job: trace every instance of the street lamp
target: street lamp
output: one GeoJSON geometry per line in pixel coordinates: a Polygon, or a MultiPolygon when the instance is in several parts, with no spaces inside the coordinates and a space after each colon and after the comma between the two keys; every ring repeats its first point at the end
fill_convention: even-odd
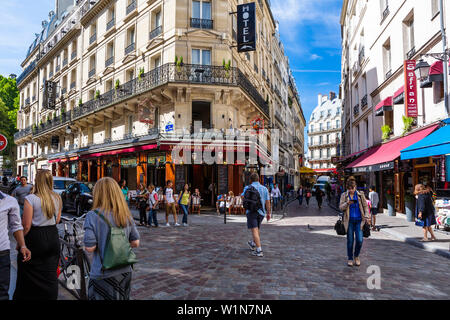
{"type": "Polygon", "coordinates": [[[415,72],[417,79],[423,79],[427,77],[429,73],[430,66],[427,62],[422,59],[420,59],[415,68],[415,72]]]}
{"type": "Polygon", "coordinates": [[[72,132],[71,127],[69,126],[67,126],[66,131],[65,130],[66,134],[71,134],[72,132]]]}

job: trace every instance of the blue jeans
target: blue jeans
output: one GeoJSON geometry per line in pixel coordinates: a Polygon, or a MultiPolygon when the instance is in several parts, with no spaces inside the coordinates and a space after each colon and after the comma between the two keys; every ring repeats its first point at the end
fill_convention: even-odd
{"type": "Polygon", "coordinates": [[[20,205],[19,203],[20,213],[20,217],[22,218],[23,217],[24,205],[20,205]]]}
{"type": "Polygon", "coordinates": [[[183,216],[182,223],[186,223],[187,225],[188,221],[188,205],[186,205],[180,204],[180,206],[183,211],[183,216]]]}
{"type": "Polygon", "coordinates": [[[353,260],[353,257],[359,257],[363,242],[363,234],[361,229],[361,225],[362,221],[360,220],[350,220],[349,223],[347,233],[347,246],[348,260],[353,260]],[[355,248],[354,251],[354,255],[353,252],[353,246],[355,241],[353,240],[356,240],[355,248]]]}
{"type": "Polygon", "coordinates": [[[273,200],[273,205],[274,209],[277,208],[278,203],[279,199],[278,197],[274,197],[273,200]]]}
{"type": "Polygon", "coordinates": [[[299,196],[298,199],[300,207],[301,206],[303,201],[303,196],[299,196]]]}
{"type": "Polygon", "coordinates": [[[157,215],[157,211],[154,209],[150,209],[148,217],[148,224],[151,225],[153,220],[154,225],[157,226],[158,226],[157,215]]]}

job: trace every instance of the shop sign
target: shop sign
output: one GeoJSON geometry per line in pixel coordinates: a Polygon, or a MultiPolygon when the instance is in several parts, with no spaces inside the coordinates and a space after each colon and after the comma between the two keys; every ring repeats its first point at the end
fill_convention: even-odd
{"type": "Polygon", "coordinates": [[[445,160],[446,160],[444,155],[442,155],[440,161],[441,166],[440,167],[441,175],[440,173],[441,177],[441,182],[445,182],[446,180],[446,168],[445,164],[446,166],[445,160]]]}
{"type": "Polygon", "coordinates": [[[138,106],[138,113],[139,121],[146,124],[153,125],[155,122],[155,111],[156,109],[149,99],[148,98],[141,102],[138,106]]]}
{"type": "Polygon", "coordinates": [[[166,156],[164,155],[157,155],[155,156],[148,156],[148,164],[153,165],[157,165],[164,164],[166,161],[166,156]]]}
{"type": "Polygon", "coordinates": [[[417,85],[417,81],[416,76],[414,70],[416,66],[416,60],[406,60],[404,63],[405,85],[405,113],[407,117],[418,117],[417,85]]]}
{"type": "Polygon", "coordinates": [[[253,2],[251,3],[242,4],[237,6],[237,29],[238,27],[237,35],[237,48],[238,52],[242,52],[255,51],[256,49],[256,34],[255,3],[253,2]]]}
{"type": "Polygon", "coordinates": [[[361,167],[353,168],[352,172],[355,173],[359,173],[372,172],[379,171],[390,170],[394,169],[394,162],[388,162],[386,163],[378,164],[370,166],[361,167]]]}
{"type": "Polygon", "coordinates": [[[121,167],[126,168],[132,168],[137,167],[137,159],[135,158],[125,158],[120,160],[121,167]]]}
{"type": "Polygon", "coordinates": [[[43,100],[43,106],[44,108],[53,109],[55,108],[56,100],[56,83],[51,81],[45,81],[44,85],[43,100]]]}
{"type": "Polygon", "coordinates": [[[167,132],[171,132],[174,131],[174,127],[173,123],[169,122],[165,127],[165,131],[167,132]]]}

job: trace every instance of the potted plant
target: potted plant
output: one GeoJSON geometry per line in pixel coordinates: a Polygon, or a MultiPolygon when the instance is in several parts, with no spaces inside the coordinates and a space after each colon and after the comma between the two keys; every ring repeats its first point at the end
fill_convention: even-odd
{"type": "Polygon", "coordinates": [[[390,126],[386,125],[384,125],[381,127],[382,133],[382,137],[383,141],[384,141],[388,140],[391,133],[391,129],[390,126]]]}
{"type": "Polygon", "coordinates": [[[229,60],[227,64],[225,61],[225,59],[223,59],[223,66],[225,70],[225,74],[228,79],[230,75],[231,65],[231,60],[229,60]]]}
{"type": "Polygon", "coordinates": [[[177,68],[177,72],[180,73],[181,73],[181,67],[184,66],[183,59],[183,57],[178,58],[178,56],[175,56],[175,64],[177,68]]]}
{"type": "Polygon", "coordinates": [[[387,203],[388,211],[388,215],[391,216],[396,216],[396,214],[394,206],[394,196],[391,190],[389,189],[385,192],[387,203]]]}
{"type": "Polygon", "coordinates": [[[410,131],[414,122],[414,118],[410,117],[402,116],[403,124],[404,122],[404,127],[402,135],[404,136],[406,133],[410,131]]]}
{"type": "Polygon", "coordinates": [[[143,76],[145,72],[145,71],[144,67],[143,67],[139,69],[138,80],[139,81],[141,81],[143,76]]]}
{"type": "Polygon", "coordinates": [[[50,123],[51,121],[51,114],[48,114],[47,117],[47,122],[50,123]]]}
{"type": "Polygon", "coordinates": [[[37,131],[37,127],[36,124],[33,124],[32,128],[32,132],[35,133],[37,131]]]}
{"type": "Polygon", "coordinates": [[[81,107],[83,103],[82,100],[82,98],[80,98],[78,102],[78,106],[81,107]]]}
{"type": "Polygon", "coordinates": [[[44,124],[42,119],[41,119],[39,124],[40,124],[41,127],[44,127],[44,124]]]}
{"type": "Polygon", "coordinates": [[[65,121],[66,119],[66,111],[64,107],[62,107],[61,110],[60,119],[61,121],[65,121]]]}
{"type": "Polygon", "coordinates": [[[416,221],[415,220],[414,211],[415,198],[414,195],[408,192],[405,195],[405,209],[406,213],[407,221],[412,222],[416,221]]]}
{"type": "Polygon", "coordinates": [[[96,100],[100,99],[100,91],[98,90],[96,90],[95,96],[95,100],[96,100]]]}

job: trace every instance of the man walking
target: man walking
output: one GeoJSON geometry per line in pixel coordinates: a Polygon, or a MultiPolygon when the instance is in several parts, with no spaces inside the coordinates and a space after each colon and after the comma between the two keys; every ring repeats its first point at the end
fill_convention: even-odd
{"type": "Polygon", "coordinates": [[[304,191],[304,190],[302,185],[301,184],[297,192],[297,197],[299,202],[299,206],[302,206],[303,199],[304,193],[303,195],[304,191]]]}
{"type": "Polygon", "coordinates": [[[375,189],[374,185],[369,188],[369,199],[371,203],[371,216],[372,230],[375,231],[376,229],[376,216],[378,212],[379,198],[379,196],[375,189]]]}
{"type": "Polygon", "coordinates": [[[30,194],[32,189],[32,185],[28,184],[27,181],[27,177],[23,176],[20,179],[21,185],[20,185],[12,192],[12,196],[15,197],[19,205],[20,209],[20,216],[21,218],[23,214],[24,204],[25,197],[29,195],[30,194]]]}
{"type": "Polygon", "coordinates": [[[272,189],[271,194],[273,201],[273,208],[276,209],[278,205],[279,201],[281,197],[281,193],[278,187],[278,184],[275,184],[274,188],[272,189]]]}
{"type": "Polygon", "coordinates": [[[259,175],[253,172],[250,178],[251,184],[245,187],[242,195],[244,198],[243,202],[247,217],[247,226],[252,234],[252,240],[248,241],[248,244],[252,250],[252,254],[258,257],[263,257],[262,247],[260,237],[260,226],[265,216],[267,215],[267,221],[270,221],[270,200],[269,193],[266,187],[265,187],[259,183],[259,175]]]}
{"type": "Polygon", "coordinates": [[[24,258],[24,262],[31,259],[31,253],[26,247],[23,233],[23,229],[19,212],[19,207],[17,201],[12,197],[5,194],[0,191],[0,300],[9,300],[10,270],[11,263],[10,260],[10,247],[9,232],[13,233],[18,245],[17,246],[24,258]]]}

